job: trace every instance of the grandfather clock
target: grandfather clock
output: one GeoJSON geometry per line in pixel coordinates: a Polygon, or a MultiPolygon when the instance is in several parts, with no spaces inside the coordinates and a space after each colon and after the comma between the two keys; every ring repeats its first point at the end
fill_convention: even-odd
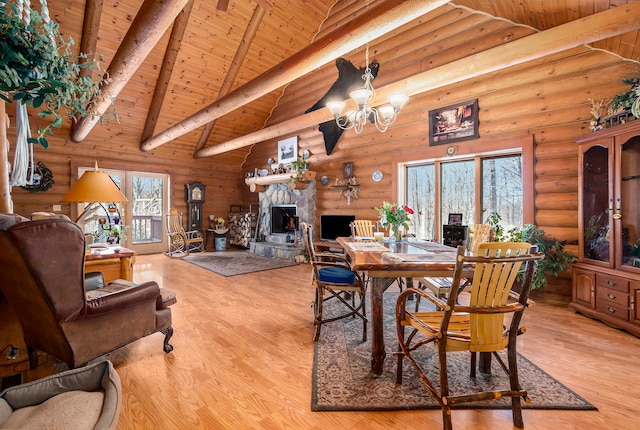
{"type": "Polygon", "coordinates": [[[199,182],[194,182],[185,185],[185,191],[187,207],[187,230],[196,230],[203,231],[202,225],[203,219],[203,214],[202,207],[205,200],[205,185],[199,182]]]}

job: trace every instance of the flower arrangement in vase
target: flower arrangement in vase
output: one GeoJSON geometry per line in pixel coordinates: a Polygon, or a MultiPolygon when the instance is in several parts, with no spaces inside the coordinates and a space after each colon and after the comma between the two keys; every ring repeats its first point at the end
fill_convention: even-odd
{"type": "Polygon", "coordinates": [[[401,241],[402,239],[403,230],[408,229],[411,222],[410,215],[414,215],[414,210],[408,206],[395,203],[391,203],[384,201],[382,206],[375,208],[380,215],[380,223],[384,228],[390,227],[390,232],[389,236],[391,241],[401,241]]]}

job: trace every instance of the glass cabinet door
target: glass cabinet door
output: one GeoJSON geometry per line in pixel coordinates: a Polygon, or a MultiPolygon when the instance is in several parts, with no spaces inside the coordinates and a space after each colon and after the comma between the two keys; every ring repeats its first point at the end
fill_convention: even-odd
{"type": "Polygon", "coordinates": [[[597,145],[590,148],[583,154],[583,170],[582,197],[584,234],[583,243],[583,258],[604,262],[611,262],[609,230],[610,230],[609,219],[610,192],[609,187],[609,151],[607,147],[597,145]]]}
{"type": "Polygon", "coordinates": [[[622,245],[616,261],[619,267],[625,266],[640,267],[640,146],[640,135],[629,140],[621,146],[620,161],[620,175],[619,184],[620,188],[615,199],[613,217],[617,231],[617,242],[622,245]]]}

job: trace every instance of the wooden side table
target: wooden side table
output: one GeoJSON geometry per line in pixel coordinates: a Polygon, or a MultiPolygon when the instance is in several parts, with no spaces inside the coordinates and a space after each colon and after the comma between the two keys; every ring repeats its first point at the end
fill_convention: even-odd
{"type": "Polygon", "coordinates": [[[133,281],[133,267],[136,253],[132,250],[120,247],[107,247],[103,248],[95,248],[88,250],[85,256],[85,273],[98,271],[102,273],[106,284],[116,279],[123,279],[129,281],[133,281]]]}
{"type": "Polygon", "coordinates": [[[207,250],[207,246],[209,239],[210,236],[211,238],[211,251],[215,251],[215,230],[211,228],[210,228],[206,230],[205,235],[205,241],[204,245],[205,251],[207,250]]]}

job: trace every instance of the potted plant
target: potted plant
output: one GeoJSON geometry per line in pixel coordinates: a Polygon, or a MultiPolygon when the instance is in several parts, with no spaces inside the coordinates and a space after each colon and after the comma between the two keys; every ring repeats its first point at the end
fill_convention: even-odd
{"type": "Polygon", "coordinates": [[[297,160],[292,162],[291,165],[291,171],[293,172],[298,171],[296,172],[301,172],[308,169],[308,162],[300,156],[297,160]]]}
{"type": "Polygon", "coordinates": [[[567,265],[577,261],[576,257],[567,253],[564,249],[563,243],[546,235],[544,230],[538,229],[534,224],[528,224],[523,227],[515,227],[509,230],[505,230],[500,224],[501,220],[501,216],[497,213],[493,212],[487,218],[485,223],[492,226],[494,233],[493,241],[499,242],[514,241],[519,241],[528,242],[532,245],[537,246],[538,251],[545,254],[544,259],[538,261],[537,267],[533,280],[532,289],[538,289],[543,287],[548,283],[547,276],[551,275],[558,277],[559,272],[564,271],[567,267],[567,265]]]}
{"type": "Polygon", "coordinates": [[[640,116],[640,77],[623,78],[622,83],[629,86],[630,90],[617,94],[611,101],[610,106],[613,114],[614,114],[620,111],[630,110],[634,117],[639,118],[640,116]]]}
{"type": "MultiPolygon", "coordinates": [[[[28,24],[21,17],[15,0],[10,0],[0,5],[0,98],[9,103],[16,101],[39,111],[38,115],[42,118],[48,118],[49,122],[45,127],[38,129],[38,137],[28,139],[29,143],[40,143],[45,149],[49,145],[44,135],[53,133],[52,128],[61,128],[63,117],[85,116],[91,114],[91,100],[98,94],[100,87],[108,78],[101,70],[98,61],[89,59],[86,53],[75,54],[70,50],[74,42],[72,38],[64,39],[60,34],[58,25],[45,18],[32,8],[28,24]]],[[[114,110],[101,117],[117,117],[114,110]]]]}

